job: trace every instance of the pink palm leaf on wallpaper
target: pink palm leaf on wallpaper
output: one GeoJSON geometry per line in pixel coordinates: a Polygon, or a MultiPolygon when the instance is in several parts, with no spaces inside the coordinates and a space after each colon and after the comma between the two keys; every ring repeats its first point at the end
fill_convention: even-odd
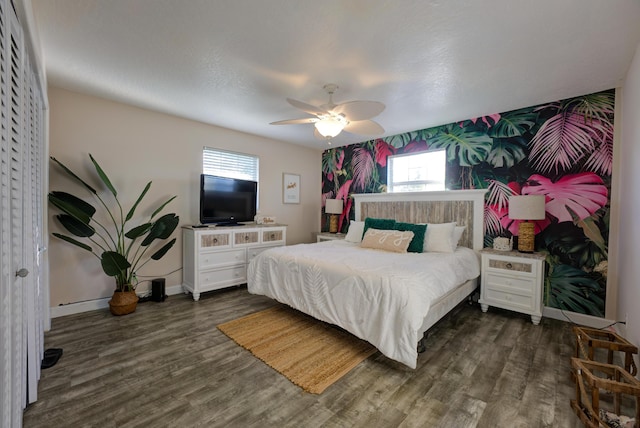
{"type": "Polygon", "coordinates": [[[366,189],[368,183],[372,181],[374,172],[376,171],[375,163],[372,152],[364,147],[361,147],[354,149],[352,159],[353,181],[354,181],[353,186],[355,191],[362,191],[366,189]]]}
{"type": "Polygon", "coordinates": [[[529,144],[531,161],[532,165],[543,173],[559,172],[569,170],[578,163],[586,159],[586,167],[603,175],[610,175],[612,166],[613,140],[613,125],[614,97],[613,93],[598,93],[539,107],[538,110],[553,107],[559,112],[545,121],[529,144]]]}
{"type": "Polygon", "coordinates": [[[583,220],[592,215],[599,209],[604,207],[608,201],[608,190],[599,176],[591,172],[573,174],[564,176],[554,183],[548,178],[538,174],[531,175],[528,181],[529,185],[523,187],[522,194],[533,194],[544,195],[546,199],[545,209],[547,213],[558,219],[558,222],[573,221],[572,211],[578,219],[583,220]]]}
{"type": "Polygon", "coordinates": [[[353,198],[349,197],[353,180],[351,179],[344,182],[337,192],[336,199],[340,199],[343,200],[344,206],[343,211],[340,215],[339,219],[338,230],[341,231],[343,223],[345,220],[350,218],[350,213],[352,206],[353,202],[353,198]]]}
{"type": "Polygon", "coordinates": [[[594,144],[589,127],[586,123],[583,116],[569,112],[562,112],[547,120],[538,131],[529,144],[531,150],[530,157],[534,167],[544,173],[557,172],[570,169],[576,163],[583,158],[585,154],[594,150],[594,144]]]}

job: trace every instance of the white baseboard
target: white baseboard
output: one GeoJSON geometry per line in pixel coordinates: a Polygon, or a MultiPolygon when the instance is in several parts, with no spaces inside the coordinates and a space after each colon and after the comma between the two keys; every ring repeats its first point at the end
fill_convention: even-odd
{"type": "Polygon", "coordinates": [[[543,309],[543,317],[545,317],[560,320],[588,327],[600,329],[605,328],[610,326],[615,329],[619,328],[622,324],[616,324],[616,321],[593,316],[589,315],[566,311],[559,309],[545,306],[543,309]]]}
{"type": "MultiPolygon", "coordinates": [[[[51,307],[50,312],[51,318],[53,318],[80,313],[100,309],[104,309],[109,307],[108,303],[111,297],[104,298],[86,301],[51,307]]],[[[176,285],[165,288],[165,295],[174,295],[183,293],[182,285],[176,285]]],[[[146,291],[137,293],[139,297],[148,297],[152,291],[148,290],[146,291]]]]}

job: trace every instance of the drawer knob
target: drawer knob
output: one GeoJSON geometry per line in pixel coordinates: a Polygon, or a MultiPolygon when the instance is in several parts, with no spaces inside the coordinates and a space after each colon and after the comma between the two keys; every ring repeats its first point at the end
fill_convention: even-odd
{"type": "Polygon", "coordinates": [[[216,238],[214,238],[213,241],[214,243],[218,243],[218,239],[216,238]]]}
{"type": "Polygon", "coordinates": [[[248,241],[249,240],[249,236],[245,235],[245,241],[248,241]]]}
{"type": "Polygon", "coordinates": [[[513,265],[509,262],[505,265],[507,269],[512,269],[513,267],[513,265]]]}
{"type": "Polygon", "coordinates": [[[275,239],[275,235],[273,232],[270,236],[271,239],[275,239]]]}

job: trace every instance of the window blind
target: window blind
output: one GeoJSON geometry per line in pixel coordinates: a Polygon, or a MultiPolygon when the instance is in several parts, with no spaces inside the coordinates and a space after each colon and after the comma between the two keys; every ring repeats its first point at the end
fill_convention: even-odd
{"type": "Polygon", "coordinates": [[[259,164],[257,156],[206,147],[203,148],[203,173],[206,174],[253,181],[258,182],[259,174],[259,164]]]}

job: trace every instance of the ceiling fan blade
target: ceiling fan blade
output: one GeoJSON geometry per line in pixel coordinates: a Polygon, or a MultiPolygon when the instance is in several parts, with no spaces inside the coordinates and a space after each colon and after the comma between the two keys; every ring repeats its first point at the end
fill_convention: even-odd
{"type": "Polygon", "coordinates": [[[273,122],[269,123],[272,125],[278,125],[299,124],[309,124],[314,123],[318,121],[318,118],[303,118],[299,119],[295,119],[285,120],[273,122]]]}
{"type": "Polygon", "coordinates": [[[352,101],[337,105],[333,109],[333,111],[339,114],[343,114],[349,121],[359,121],[369,119],[378,115],[385,109],[385,105],[383,103],[375,101],[352,101]]]}
{"type": "Polygon", "coordinates": [[[314,106],[294,99],[287,98],[286,100],[293,106],[297,108],[310,114],[315,115],[326,114],[327,111],[319,107],[314,106]]]}
{"type": "Polygon", "coordinates": [[[359,121],[351,122],[344,128],[344,131],[360,135],[377,135],[385,133],[384,128],[377,123],[371,120],[363,120],[359,121]]]}

